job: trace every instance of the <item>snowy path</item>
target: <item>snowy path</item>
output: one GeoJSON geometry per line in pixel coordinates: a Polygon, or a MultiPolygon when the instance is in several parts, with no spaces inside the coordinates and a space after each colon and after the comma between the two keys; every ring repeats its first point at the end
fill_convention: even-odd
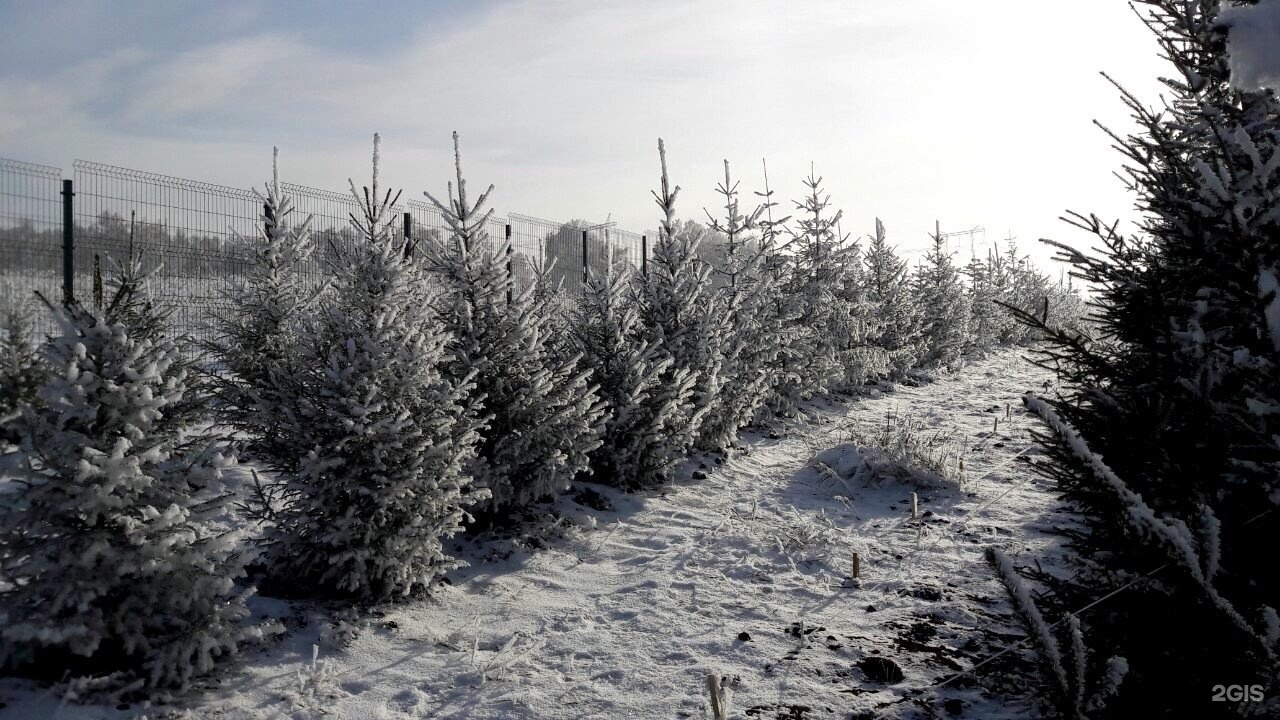
{"type": "MultiPolygon", "coordinates": [[[[312,693],[299,693],[298,669],[306,665],[323,623],[316,608],[262,599],[257,606],[274,615],[294,613],[289,639],[253,656],[197,701],[189,717],[494,718],[701,718],[707,673],[723,674],[732,690],[731,718],[943,717],[942,700],[961,701],[960,717],[1023,717],[1027,707],[1001,707],[963,680],[937,694],[927,688],[999,650],[1016,634],[1003,594],[981,557],[986,544],[1052,557],[1055,541],[1040,532],[1059,506],[1026,465],[1036,454],[1025,431],[1035,425],[1017,400],[1025,390],[1041,390],[1047,375],[1009,351],[972,365],[952,379],[815,411],[816,417],[784,429],[780,438],[747,437],[748,450],[719,466],[690,463],[684,481],[648,497],[622,495],[598,486],[553,504],[559,518],[523,540],[480,538],[461,541],[454,550],[471,563],[430,599],[397,606],[365,626],[345,649],[322,642],[321,657],[334,673],[312,693]],[[966,444],[966,480],[960,490],[920,490],[921,522],[910,521],[907,485],[872,487],[828,477],[810,464],[814,456],[847,440],[851,427],[880,423],[893,410],[912,412],[934,428],[956,431],[966,444]],[[892,659],[906,676],[900,683],[875,682],[859,664],[875,656],[892,659]],[[861,586],[846,583],[854,550],[863,558],[861,586]]],[[[0,714],[48,709],[49,698],[22,692],[0,714]]],[[[143,711],[66,707],[60,717],[135,717],[143,711]]]]}

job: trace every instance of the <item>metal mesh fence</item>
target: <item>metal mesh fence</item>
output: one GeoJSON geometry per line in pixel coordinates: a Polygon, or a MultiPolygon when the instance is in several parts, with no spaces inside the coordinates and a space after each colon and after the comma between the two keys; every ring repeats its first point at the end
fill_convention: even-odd
{"type": "Polygon", "coordinates": [[[62,294],[62,239],[63,235],[61,186],[62,171],[56,168],[0,158],[0,306],[10,307],[19,304],[28,304],[33,310],[38,335],[50,332],[53,327],[52,318],[34,296],[37,291],[51,302],[58,302],[62,294]]]}
{"type": "Polygon", "coordinates": [[[302,275],[319,283],[325,277],[335,261],[352,246],[355,236],[350,221],[350,216],[359,213],[359,206],[350,194],[322,190],[281,182],[281,190],[292,202],[294,210],[290,219],[290,226],[298,226],[310,217],[310,237],[314,250],[308,263],[299,270],[302,275]]]}
{"type": "Polygon", "coordinates": [[[75,289],[77,300],[98,302],[94,296],[95,266],[100,268],[101,277],[111,278],[114,263],[125,261],[133,251],[141,256],[145,269],[153,271],[147,291],[171,311],[170,322],[176,333],[206,338],[209,319],[214,312],[230,309],[222,297],[246,268],[247,256],[239,248],[235,238],[257,235],[262,203],[254,192],[83,161],[75,161],[75,289]]]}
{"type": "MultiPolygon", "coordinates": [[[[198,339],[212,339],[211,316],[231,309],[224,296],[243,275],[249,259],[238,238],[257,238],[263,223],[262,197],[251,191],[84,161],[74,162],[73,279],[75,297],[85,303],[95,301],[95,277],[111,278],[113,263],[126,259],[131,251],[141,254],[145,267],[154,270],[148,291],[170,309],[175,331],[198,339]]],[[[53,303],[61,299],[63,278],[61,169],[0,159],[0,302],[12,303],[38,290],[53,303]]],[[[551,267],[550,278],[563,284],[566,308],[581,291],[585,271],[601,271],[612,247],[613,262],[642,268],[640,236],[606,224],[563,223],[512,213],[507,217],[492,216],[485,230],[500,244],[509,232],[513,247],[510,265],[517,293],[534,283],[536,267],[551,267]]],[[[333,274],[334,264],[356,239],[349,219],[360,207],[350,194],[282,183],[282,189],[292,200],[294,211],[281,221],[293,227],[309,218],[315,252],[301,273],[318,285],[333,274]]],[[[449,231],[437,207],[409,198],[392,209],[397,240],[408,230],[411,248],[446,239],[449,231]]],[[[53,328],[49,317],[40,316],[41,331],[53,328]]]]}
{"type": "Polygon", "coordinates": [[[410,215],[412,245],[415,249],[420,247],[441,242],[448,236],[449,230],[439,210],[433,205],[427,202],[410,199],[405,204],[405,210],[410,215]]]}
{"type": "MultiPolygon", "coordinates": [[[[517,280],[517,287],[522,288],[535,281],[536,268],[547,268],[552,258],[547,252],[548,238],[553,237],[563,224],[514,213],[507,216],[512,229],[513,263],[513,272],[517,280]]],[[[569,263],[558,258],[552,272],[563,272],[564,268],[558,266],[569,263]]],[[[557,273],[556,278],[562,277],[557,273]]]]}
{"type": "Polygon", "coordinates": [[[615,248],[615,262],[620,262],[625,264],[636,272],[641,272],[645,264],[641,255],[647,250],[647,237],[640,234],[614,228],[611,232],[610,244],[615,248]]]}

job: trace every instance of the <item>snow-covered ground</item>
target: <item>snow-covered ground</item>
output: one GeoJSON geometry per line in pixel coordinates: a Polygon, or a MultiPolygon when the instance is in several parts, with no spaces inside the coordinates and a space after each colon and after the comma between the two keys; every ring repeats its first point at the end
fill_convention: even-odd
{"type": "Polygon", "coordinates": [[[481,534],[454,542],[454,553],[469,562],[426,600],[406,602],[372,615],[344,614],[340,607],[258,598],[254,610],[284,620],[290,631],[281,642],[249,655],[183,702],[161,707],[62,704],[65,686],[44,689],[23,681],[0,679],[0,718],[356,718],[698,718],[707,713],[706,675],[720,673],[731,692],[730,718],[1025,717],[1034,712],[1014,689],[986,697],[992,681],[963,676],[941,689],[937,684],[1020,639],[1005,596],[983,558],[983,547],[993,544],[1053,566],[1058,541],[1042,532],[1049,524],[1070,520],[1029,466],[1038,456],[1027,434],[1038,422],[1023,412],[1019,397],[1026,390],[1043,391],[1049,376],[1011,350],[971,364],[956,376],[848,403],[814,406],[811,417],[744,440],[746,448],[721,464],[704,457],[689,462],[679,483],[645,495],[626,495],[592,484],[547,506],[547,518],[519,538],[481,534]],[[836,477],[857,465],[851,431],[868,430],[894,413],[912,413],[931,428],[952,433],[965,448],[961,486],[925,488],[836,477]],[[873,658],[888,658],[902,671],[902,680],[885,682],[873,658]],[[852,553],[861,556],[861,581],[849,581],[852,553]],[[909,494],[918,491],[921,520],[911,521],[909,494]],[[319,664],[312,666],[312,644],[319,645],[319,664]]]}

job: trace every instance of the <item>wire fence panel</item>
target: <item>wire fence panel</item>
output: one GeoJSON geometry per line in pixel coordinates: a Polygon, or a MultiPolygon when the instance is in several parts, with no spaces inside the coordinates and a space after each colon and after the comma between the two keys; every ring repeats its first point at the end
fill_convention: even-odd
{"type": "Polygon", "coordinates": [[[126,261],[131,252],[140,254],[145,269],[154,271],[149,283],[149,293],[173,312],[170,317],[175,334],[210,340],[209,320],[215,312],[230,310],[224,296],[243,275],[249,259],[237,239],[258,235],[262,202],[250,191],[78,160],[75,164],[75,246],[74,259],[76,298],[82,302],[101,302],[95,291],[95,277],[109,278],[114,272],[113,264],[126,261]]]}
{"type": "MultiPolygon", "coordinates": [[[[310,217],[309,236],[313,251],[310,259],[298,269],[299,274],[313,286],[317,287],[333,274],[335,268],[343,265],[342,257],[350,253],[357,235],[351,221],[352,216],[363,219],[360,205],[350,193],[335,192],[287,183],[281,183],[282,194],[292,202],[293,212],[289,222],[291,227],[298,227],[310,217]]],[[[388,210],[388,218],[397,241],[403,241],[403,225],[397,221],[402,212],[398,207],[388,210]]]]}
{"type": "Polygon", "coordinates": [[[510,212],[508,220],[512,228],[512,241],[514,254],[513,271],[522,284],[532,284],[536,278],[536,268],[551,269],[550,278],[551,282],[566,282],[566,274],[572,275],[571,268],[575,264],[572,257],[566,257],[563,253],[564,248],[555,244],[555,239],[565,224],[510,212]]]}
{"type": "MultiPolygon", "coordinates": [[[[244,241],[261,238],[265,213],[262,196],[250,191],[85,161],[75,161],[72,275],[76,300],[88,304],[104,302],[117,264],[136,252],[152,275],[147,291],[170,310],[174,333],[205,341],[214,340],[213,316],[234,311],[226,294],[243,280],[251,259],[244,241]]],[[[33,296],[37,290],[53,303],[63,298],[63,224],[62,171],[54,168],[0,158],[0,303],[8,305],[33,296]]],[[[561,305],[567,309],[581,293],[585,274],[602,272],[610,256],[615,264],[642,267],[640,235],[616,229],[612,223],[590,225],[581,221],[559,222],[513,213],[506,217],[491,217],[484,228],[495,244],[501,245],[509,235],[512,245],[510,265],[517,293],[533,286],[537,267],[551,267],[549,279],[562,285],[561,305]]],[[[282,190],[294,205],[291,215],[276,220],[286,227],[298,227],[309,218],[313,257],[298,271],[317,288],[332,276],[357,238],[350,217],[360,215],[360,205],[351,194],[282,183],[282,190]]],[[[394,238],[411,255],[448,238],[449,230],[440,211],[433,204],[409,198],[388,210],[394,238]]],[[[46,313],[38,316],[39,333],[53,330],[52,318],[46,313]]]]}
{"type": "Polygon", "coordinates": [[[636,273],[641,272],[644,266],[643,255],[645,249],[641,234],[614,228],[612,232],[612,243],[615,248],[615,262],[623,262],[636,273]]]}
{"type": "Polygon", "coordinates": [[[0,158],[0,309],[26,303],[34,310],[36,338],[53,331],[52,317],[34,295],[37,291],[53,304],[59,302],[62,296],[63,200],[61,196],[62,171],[56,168],[0,158]]]}
{"type": "Polygon", "coordinates": [[[515,276],[517,289],[522,290],[532,285],[536,280],[538,268],[545,268],[547,261],[545,250],[545,236],[553,231],[559,224],[515,213],[509,213],[508,222],[511,227],[511,237],[513,252],[512,268],[515,276]]]}
{"type": "Polygon", "coordinates": [[[449,230],[440,211],[432,203],[412,199],[405,202],[405,208],[411,219],[411,234],[412,246],[415,253],[429,245],[441,243],[449,234],[449,230]]]}

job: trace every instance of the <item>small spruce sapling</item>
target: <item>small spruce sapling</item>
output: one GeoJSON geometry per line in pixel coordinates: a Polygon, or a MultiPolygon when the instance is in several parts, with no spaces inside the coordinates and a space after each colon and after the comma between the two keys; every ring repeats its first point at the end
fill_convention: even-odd
{"type": "Polygon", "coordinates": [[[165,313],[147,299],[140,256],[134,255],[118,267],[110,300],[102,310],[73,303],[53,309],[61,329],[43,349],[43,361],[51,371],[39,391],[39,402],[25,406],[18,424],[28,463],[17,490],[0,507],[0,628],[0,660],[12,665],[99,672],[126,669],[143,676],[155,687],[185,687],[192,678],[211,669],[215,661],[276,628],[244,625],[251,588],[236,587],[243,572],[239,532],[222,530],[217,520],[229,499],[222,491],[221,474],[235,459],[217,451],[212,440],[195,429],[202,416],[194,376],[173,339],[166,338],[165,313]]]}
{"type": "Polygon", "coordinates": [[[467,403],[474,386],[471,374],[451,378],[443,369],[452,359],[445,347],[451,338],[428,308],[426,279],[415,262],[405,256],[404,238],[393,230],[391,191],[379,195],[380,138],[374,135],[373,186],[351,190],[361,214],[351,219],[355,237],[349,251],[333,265],[334,286],[300,334],[295,375],[276,374],[288,400],[282,429],[308,450],[296,463],[296,472],[284,472],[287,504],[278,510],[269,533],[271,561],[288,577],[320,590],[379,600],[430,588],[436,579],[462,563],[445,554],[441,540],[462,530],[468,507],[487,496],[487,491],[475,489],[464,469],[474,455],[478,424],[467,403]]]}
{"type": "Polygon", "coordinates": [[[788,292],[795,269],[794,257],[781,251],[779,240],[786,232],[786,225],[792,216],[777,217],[773,214],[777,203],[773,198],[775,191],[770,188],[766,161],[762,159],[764,190],[755,192],[765,213],[758,220],[763,266],[762,271],[768,276],[771,289],[765,305],[759,308],[761,324],[768,328],[766,336],[776,338],[777,345],[774,360],[767,368],[769,387],[761,407],[757,410],[755,422],[765,422],[778,415],[794,415],[797,408],[797,389],[803,382],[802,370],[808,366],[808,357],[802,343],[798,342],[796,324],[803,311],[802,300],[788,292]]]}
{"type": "Polygon", "coordinates": [[[653,191],[655,201],[663,213],[660,235],[651,248],[647,273],[635,282],[634,293],[641,320],[639,337],[661,350],[672,361],[666,372],[664,383],[674,383],[678,373],[688,373],[694,377],[694,390],[691,403],[681,422],[670,426],[675,446],[691,447],[698,437],[704,419],[711,412],[724,385],[722,349],[725,329],[720,321],[722,298],[713,287],[710,266],[698,257],[698,249],[706,230],[693,223],[679,224],[675,214],[675,202],[681,189],[670,184],[664,142],[658,139],[661,168],[660,191],[653,191]]]}
{"type": "Polygon", "coordinates": [[[900,379],[917,364],[920,348],[920,310],[913,296],[906,261],[897,255],[894,247],[889,245],[884,224],[876,218],[875,230],[862,257],[868,295],[878,316],[876,333],[869,340],[884,350],[890,379],[900,379]]]}
{"type": "Polygon", "coordinates": [[[663,383],[679,386],[681,374],[689,374],[694,380],[694,392],[681,414],[681,420],[668,425],[673,447],[688,449],[693,446],[705,417],[711,411],[723,386],[720,335],[709,326],[718,315],[720,297],[712,285],[712,270],[697,254],[705,233],[701,225],[690,223],[681,224],[676,218],[676,198],[680,193],[680,186],[673,187],[667,172],[667,146],[658,138],[658,157],[663,168],[659,191],[653,191],[654,200],[663,214],[662,227],[650,250],[647,273],[635,280],[632,295],[640,313],[639,338],[658,348],[671,362],[663,376],[663,383]]]}
{"type": "Polygon", "coordinates": [[[287,402],[277,378],[295,376],[299,324],[325,287],[313,287],[299,275],[311,255],[310,216],[298,224],[294,222],[295,207],[280,182],[278,149],[273,152],[272,177],[264,194],[254,191],[264,207],[256,237],[236,237],[237,246],[250,260],[246,273],[224,295],[229,309],[214,313],[213,324],[218,339],[204,344],[203,349],[218,361],[211,373],[221,421],[248,437],[247,446],[289,471],[305,452],[294,445],[295,437],[282,433],[281,415],[287,402]]]}
{"type": "Polygon", "coordinates": [[[717,323],[725,384],[700,430],[699,447],[710,450],[724,449],[736,439],[739,430],[753,420],[768,396],[774,380],[771,372],[781,351],[782,328],[769,317],[774,307],[778,287],[777,276],[767,268],[767,254],[773,250],[755,233],[766,208],[762,204],[744,216],[739,209],[738,183],[731,179],[729,163],[725,160],[725,179],[716,189],[725,202],[723,219],[708,215],[714,235],[724,239],[721,249],[721,265],[713,270],[727,280],[720,291],[723,301],[717,323]]]}
{"type": "Polygon", "coordinates": [[[673,360],[654,345],[638,337],[639,311],[629,300],[632,269],[609,262],[601,275],[589,274],[584,296],[573,314],[569,332],[570,348],[581,354],[583,365],[592,371],[592,379],[609,408],[599,447],[591,454],[594,480],[627,488],[651,486],[669,480],[675,466],[684,458],[686,449],[678,432],[690,410],[694,378],[687,368],[668,373],[673,360]]]}
{"type": "Polygon", "coordinates": [[[444,281],[445,288],[435,302],[436,312],[452,335],[448,372],[455,378],[475,378],[470,401],[484,417],[486,428],[470,472],[492,495],[483,509],[491,513],[516,510],[566,488],[575,477],[590,470],[589,456],[600,446],[599,434],[606,410],[590,380],[591,370],[579,367],[579,356],[556,359],[550,327],[558,307],[534,286],[508,296],[512,281],[505,269],[509,242],[495,243],[484,229],[492,211],[483,209],[493,185],[470,204],[461,165],[457,132],[453,133],[457,186],[450,182],[446,203],[426,194],[442,214],[453,235],[426,250],[426,266],[444,281]]]}
{"type": "Polygon", "coordinates": [[[845,238],[838,233],[837,227],[843,212],[829,213],[830,199],[822,190],[822,180],[812,169],[804,183],[808,194],[794,205],[799,214],[794,228],[789,229],[791,239],[783,246],[792,250],[793,268],[784,292],[796,300],[798,313],[792,343],[801,349],[804,364],[794,371],[795,379],[786,390],[790,405],[825,393],[845,377],[842,354],[850,344],[858,319],[842,296],[850,265],[850,255],[845,238]]]}
{"type": "Polygon", "coordinates": [[[970,314],[969,299],[939,226],[931,236],[932,244],[913,277],[917,300],[922,310],[922,353],[920,362],[923,367],[949,367],[960,359],[968,343],[970,314]]]}

